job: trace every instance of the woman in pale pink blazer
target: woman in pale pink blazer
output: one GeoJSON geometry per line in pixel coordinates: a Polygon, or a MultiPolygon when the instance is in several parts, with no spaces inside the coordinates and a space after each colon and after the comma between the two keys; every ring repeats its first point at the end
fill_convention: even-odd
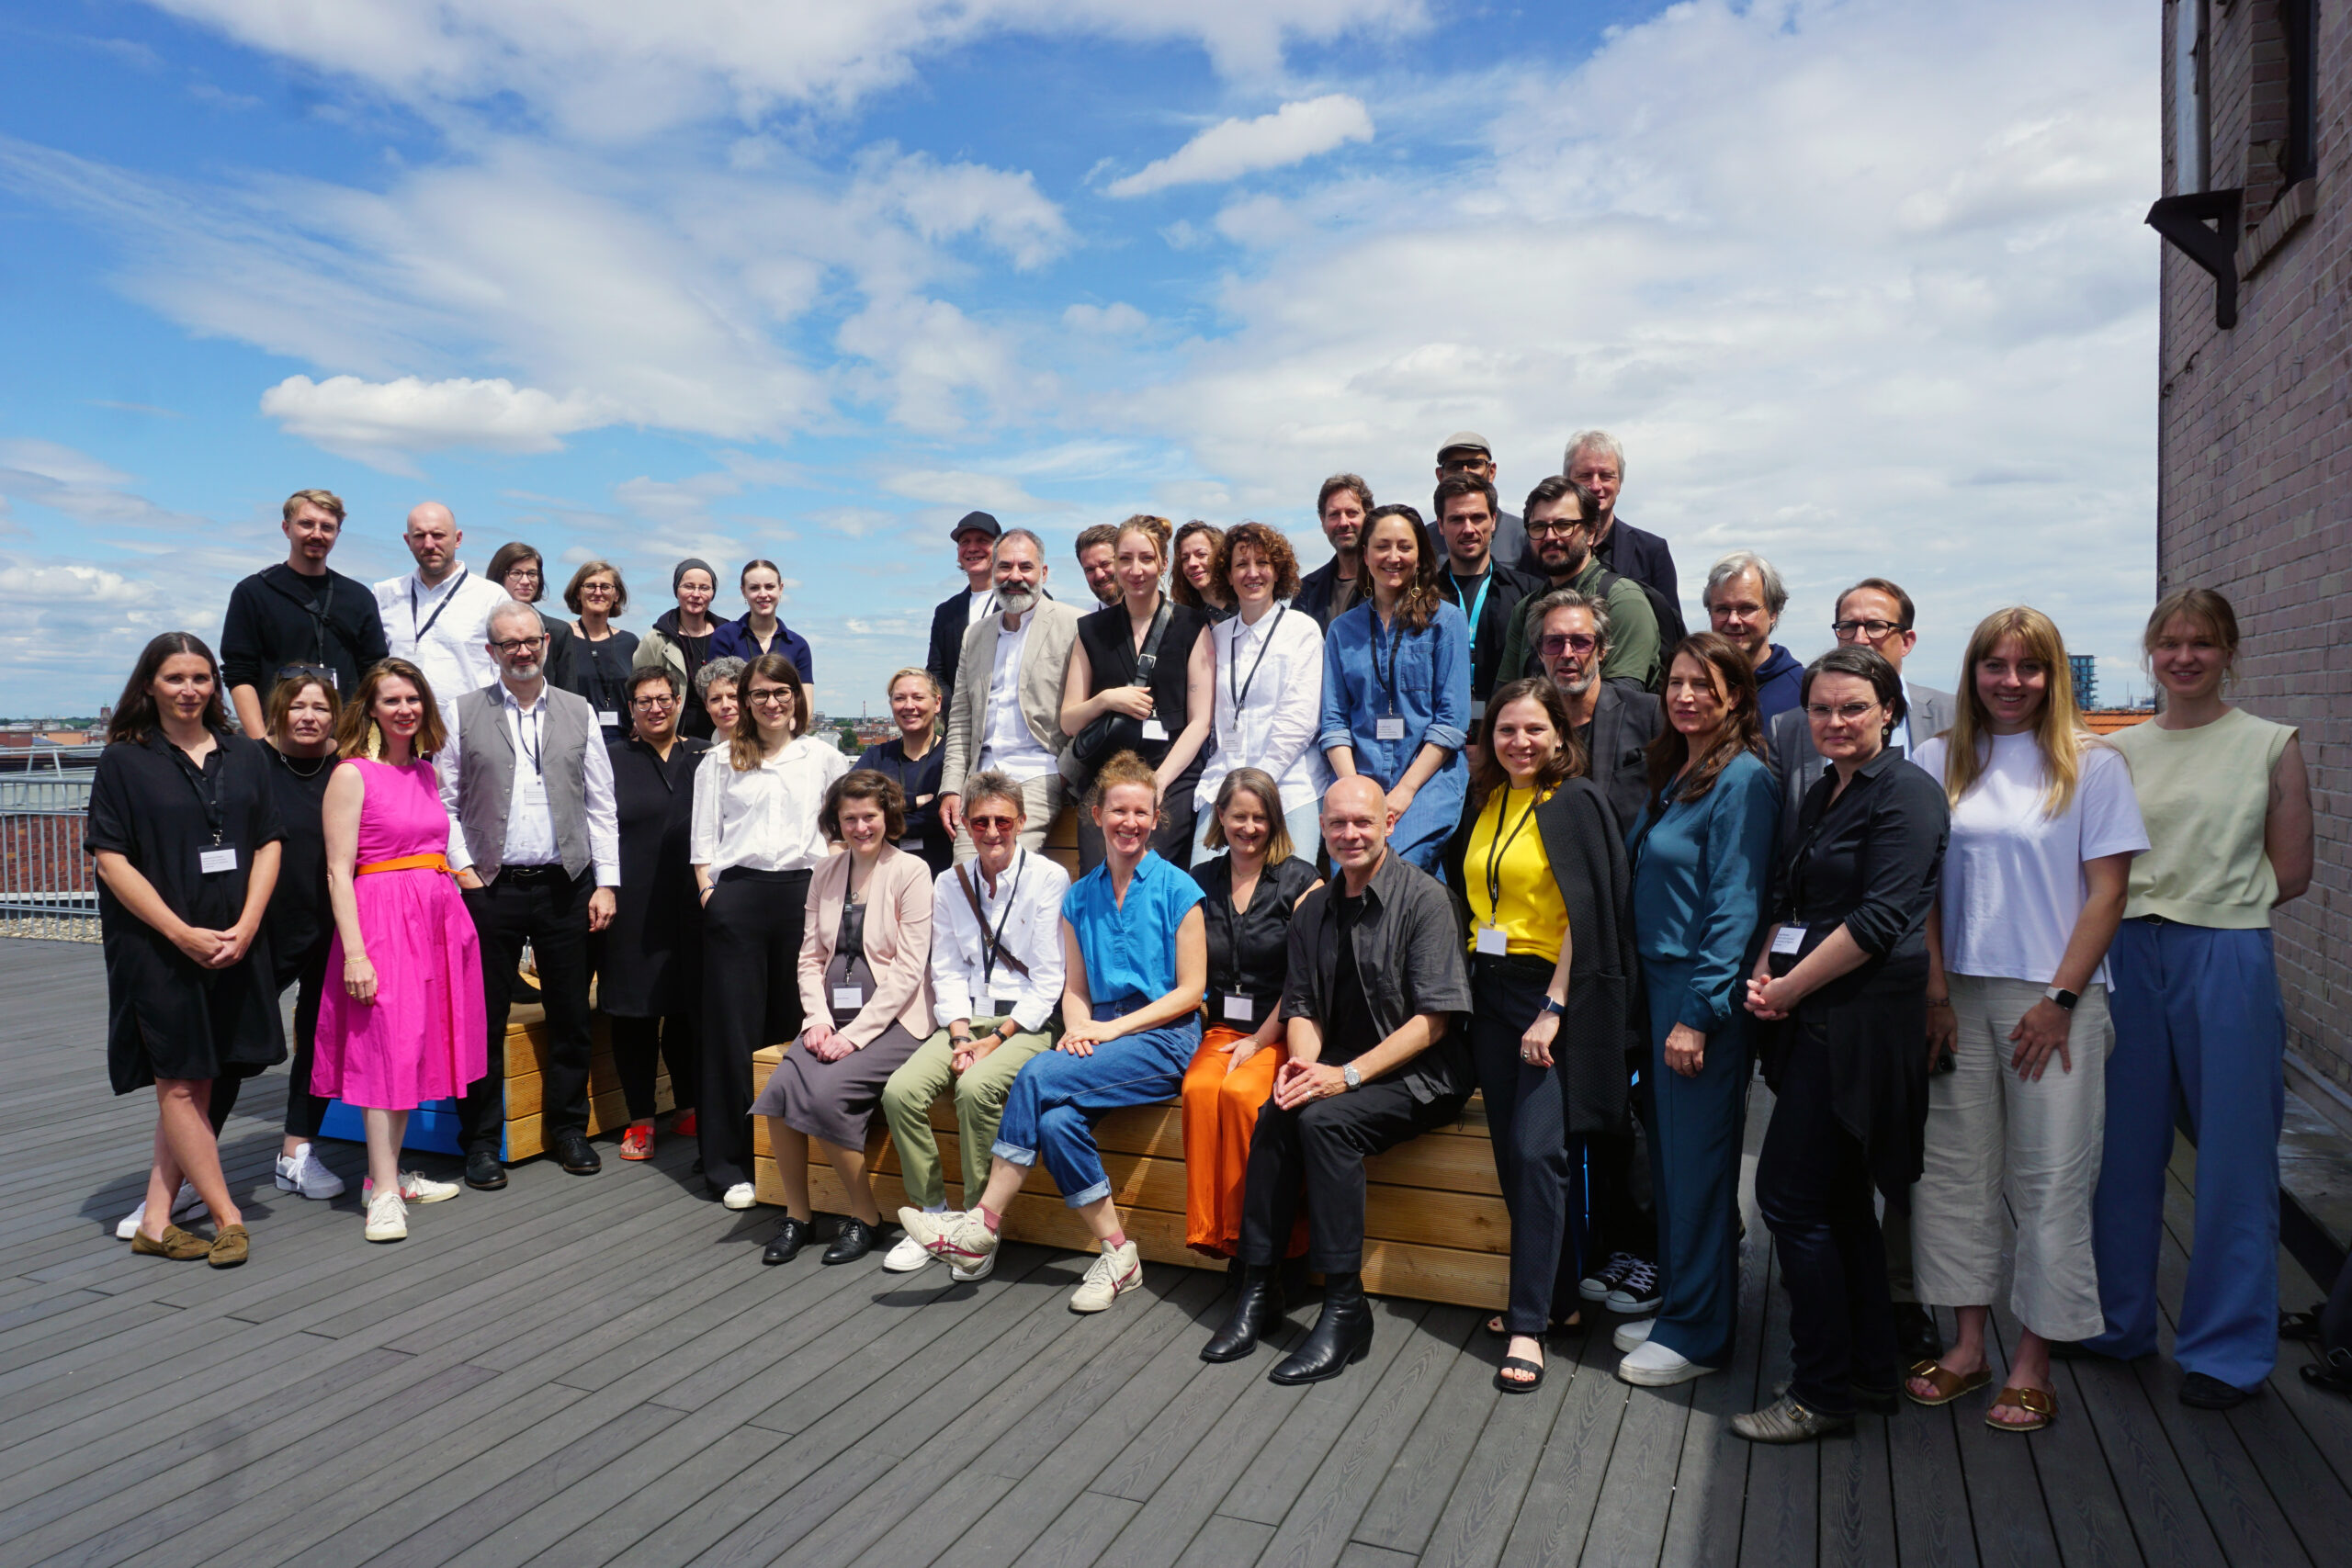
{"type": "Polygon", "coordinates": [[[933,916],[933,880],[926,862],[895,847],[905,832],[904,800],[899,785],[878,771],[857,769],[831,784],[820,820],[823,834],[846,847],[817,868],[809,884],[798,978],[807,1023],[752,1109],[766,1118],[787,1213],[763,1255],[766,1265],[787,1263],[805,1243],[812,1217],[808,1179],[808,1139],[817,1139],[842,1181],[852,1214],[821,1258],[827,1265],[852,1262],[869,1252],[881,1222],[865,1158],[867,1130],[890,1075],[914,1054],[933,1025],[928,964],[933,916]]]}

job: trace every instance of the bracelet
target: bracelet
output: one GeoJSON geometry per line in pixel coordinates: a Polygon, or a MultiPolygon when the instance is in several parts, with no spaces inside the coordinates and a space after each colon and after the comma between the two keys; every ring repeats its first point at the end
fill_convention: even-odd
{"type": "Polygon", "coordinates": [[[1937,998],[1932,997],[1926,998],[1927,1006],[1931,1009],[1951,1009],[1952,1004],[1948,997],[1937,998]]]}

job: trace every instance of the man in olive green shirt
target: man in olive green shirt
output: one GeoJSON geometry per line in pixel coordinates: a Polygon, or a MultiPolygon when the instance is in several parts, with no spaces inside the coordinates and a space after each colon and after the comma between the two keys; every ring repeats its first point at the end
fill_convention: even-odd
{"type": "MultiPolygon", "coordinates": [[[[1650,690],[1657,690],[1662,656],[1657,615],[1640,584],[1605,571],[1591,548],[1591,525],[1600,510],[1594,493],[1563,476],[1551,476],[1541,481],[1528,496],[1523,516],[1530,545],[1552,589],[1573,588],[1590,596],[1606,598],[1611,634],[1600,674],[1605,679],[1630,681],[1650,690]]],[[[1544,673],[1536,656],[1535,633],[1529,613],[1544,594],[1530,594],[1519,608],[1505,642],[1496,682],[1544,673]]]]}

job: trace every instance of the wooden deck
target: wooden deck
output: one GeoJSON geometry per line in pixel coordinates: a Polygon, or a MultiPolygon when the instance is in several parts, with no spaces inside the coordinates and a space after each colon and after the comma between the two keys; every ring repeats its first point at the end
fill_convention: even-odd
{"type": "MultiPolygon", "coordinates": [[[[1215,1273],[1154,1265],[1144,1293],[1092,1318],[1065,1310],[1082,1259],[1022,1245],[978,1288],[815,1263],[760,1267],[769,1213],[731,1214],[703,1200],[687,1145],[665,1139],[656,1161],[571,1179],[542,1159],[515,1168],[510,1189],[413,1211],[412,1240],[368,1247],[352,1195],[325,1205],[277,1193],[269,1180],[284,1072],[251,1083],[225,1142],[255,1240],[255,1261],[230,1273],[133,1257],[110,1229],[139,1194],[152,1114],[146,1099],[107,1094],[97,951],[84,945],[0,941],[0,1564],[619,1564],[1344,1563],[2341,1563],[2352,1532],[2352,1403],[2310,1393],[2287,1360],[2267,1395],[2225,1416],[2181,1409],[2169,1365],[2062,1364],[2058,1426],[2030,1439],[1986,1432],[1973,1405],[1864,1421],[1855,1436],[1808,1449],[1752,1450],[1724,1431],[1784,1371],[1784,1302],[1751,1213],[1740,1359],[1730,1371],[1662,1394],[1617,1383],[1605,1335],[1559,1347],[1537,1396],[1499,1397],[1489,1383],[1495,1352],[1469,1308],[1384,1301],[1372,1358],[1332,1384],[1284,1391],[1263,1381],[1269,1359],[1210,1368],[1195,1353],[1221,1310],[1215,1273]]],[[[326,1157],[357,1187],[359,1151],[332,1145],[326,1157]]],[[[2289,1305],[2318,1296],[2294,1269],[2289,1305]]]]}

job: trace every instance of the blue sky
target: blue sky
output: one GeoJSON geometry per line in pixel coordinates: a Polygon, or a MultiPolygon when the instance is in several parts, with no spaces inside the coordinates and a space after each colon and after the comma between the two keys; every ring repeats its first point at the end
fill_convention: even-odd
{"type": "Polygon", "coordinates": [[[477,567],[506,538],[623,566],[643,628],[680,554],[776,558],[791,583],[783,615],[814,640],[825,705],[852,712],[922,651],[930,606],[956,585],[945,526],[972,505],[1046,536],[1064,597],[1082,593],[1067,546],[1079,528],[1133,512],[1276,522],[1318,561],[1311,500],[1325,473],[1362,470],[1382,497],[1426,504],[1435,440],[1466,425],[1494,439],[1507,501],[1555,468],[1571,430],[1608,426],[1630,449],[1623,514],[1670,537],[1690,602],[1715,555],[1755,547],[1781,565],[1793,592],[1781,639],[1803,656],[1823,647],[1834,589],[1866,573],[1901,580],[1922,604],[1919,679],[1947,686],[1967,624],[2003,602],[2041,604],[2120,688],[2153,580],[2155,240],[2138,220],[2158,187],[2156,15],[2128,1],[1482,6],[1431,0],[965,0],[752,6],[680,0],[63,0],[0,19],[0,712],[85,711],[112,695],[144,637],[181,626],[212,636],[234,579],[281,555],[277,507],[294,488],[333,488],[353,510],[336,566],[368,580],[406,568],[399,519],[422,498],[452,504],[477,567]]]}

